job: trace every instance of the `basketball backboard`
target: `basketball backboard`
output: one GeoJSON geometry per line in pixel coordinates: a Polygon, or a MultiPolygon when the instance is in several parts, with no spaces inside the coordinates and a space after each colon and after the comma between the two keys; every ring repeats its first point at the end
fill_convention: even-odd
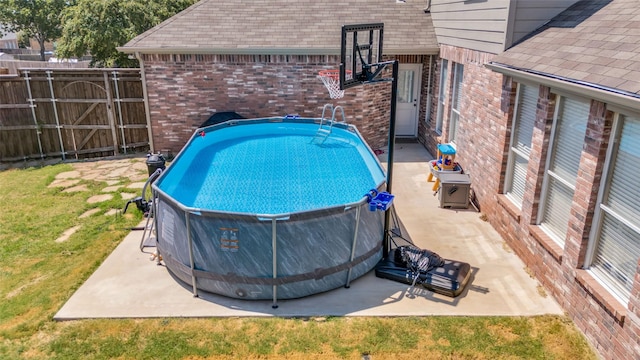
{"type": "Polygon", "coordinates": [[[340,89],[342,90],[374,80],[379,74],[381,69],[377,66],[371,66],[382,62],[383,38],[384,23],[370,23],[372,24],[342,25],[341,63],[340,66],[340,89]]]}

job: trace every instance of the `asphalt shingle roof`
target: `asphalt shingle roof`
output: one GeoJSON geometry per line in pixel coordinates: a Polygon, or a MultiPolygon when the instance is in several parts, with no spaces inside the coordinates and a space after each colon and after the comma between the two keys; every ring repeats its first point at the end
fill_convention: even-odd
{"type": "Polygon", "coordinates": [[[521,69],[527,69],[554,76],[559,76],[579,82],[584,82],[636,94],[640,93],[640,0],[584,0],[578,2],[560,14],[532,35],[493,59],[493,63],[498,63],[521,69]]]}
{"type": "Polygon", "coordinates": [[[137,51],[145,53],[238,53],[259,54],[272,53],[295,54],[339,54],[342,25],[381,22],[385,23],[384,36],[384,54],[434,54],[438,52],[438,45],[431,20],[431,16],[423,11],[426,4],[423,0],[408,0],[404,2],[393,0],[347,0],[328,2],[313,0],[203,0],[133,39],[119,49],[129,53],[137,51]]]}

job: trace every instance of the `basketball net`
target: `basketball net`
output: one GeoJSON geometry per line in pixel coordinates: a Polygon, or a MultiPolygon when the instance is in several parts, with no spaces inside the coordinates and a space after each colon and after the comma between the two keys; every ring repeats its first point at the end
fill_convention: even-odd
{"type": "MultiPolygon", "coordinates": [[[[343,98],[344,94],[344,90],[340,90],[340,75],[339,70],[332,69],[330,70],[323,70],[319,71],[318,76],[323,82],[326,87],[329,91],[331,99],[343,98]]],[[[350,78],[352,72],[347,70],[345,74],[347,78],[350,78]]]]}

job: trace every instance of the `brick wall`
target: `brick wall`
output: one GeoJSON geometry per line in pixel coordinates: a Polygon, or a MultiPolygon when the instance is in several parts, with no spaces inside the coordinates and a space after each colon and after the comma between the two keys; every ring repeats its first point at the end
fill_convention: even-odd
{"type": "MultiPolygon", "coordinates": [[[[355,125],[373,149],[386,145],[388,134],[390,91],[392,86],[387,82],[360,86],[347,89],[344,98],[332,100],[322,82],[316,75],[320,69],[338,69],[339,56],[300,56],[234,55],[145,55],[143,61],[146,77],[154,146],[155,150],[176,154],[191,136],[196,128],[215,112],[234,111],[247,118],[281,116],[288,114],[298,114],[304,117],[320,117],[323,105],[330,103],[343,106],[348,122],[355,125]]],[[[399,61],[413,61],[428,64],[428,56],[402,56],[399,61]]]]}
{"type": "MultiPolygon", "coordinates": [[[[441,57],[449,60],[449,85],[453,85],[452,62],[464,64],[463,97],[456,141],[457,159],[471,176],[473,188],[479,198],[482,212],[488,216],[489,221],[547,290],[566,311],[599,354],[605,359],[640,359],[640,264],[628,306],[621,304],[582,267],[586,253],[614,115],[601,101],[592,100],[585,139],[571,212],[570,224],[563,249],[536,225],[538,214],[554,112],[559,97],[548,87],[539,84],[539,97],[522,207],[518,208],[503,194],[517,83],[512,79],[493,72],[483,66],[493,56],[450,46],[442,46],[441,57]]],[[[419,139],[430,151],[435,152],[435,145],[447,138],[450,108],[449,100],[445,101],[444,121],[442,135],[435,132],[437,97],[434,97],[432,122],[421,123],[419,139]]],[[[435,76],[434,95],[438,92],[441,59],[435,76]]]]}
{"type": "Polygon", "coordinates": [[[507,125],[512,107],[502,103],[503,77],[484,67],[485,63],[491,59],[492,55],[466,49],[443,45],[435,71],[433,95],[435,94],[431,110],[432,114],[430,123],[421,122],[419,128],[419,139],[432,154],[436,154],[436,144],[446,143],[449,135],[449,121],[451,109],[450,98],[453,86],[453,63],[459,63],[464,65],[461,108],[456,141],[456,159],[461,165],[466,173],[470,174],[473,188],[479,200],[483,212],[494,213],[495,197],[499,190],[500,175],[505,171],[502,159],[507,150],[508,141],[506,135],[507,125]],[[443,127],[441,135],[436,132],[437,96],[439,92],[442,58],[448,59],[448,93],[443,110],[443,127]],[[473,186],[474,182],[482,180],[482,186],[473,186]]]}

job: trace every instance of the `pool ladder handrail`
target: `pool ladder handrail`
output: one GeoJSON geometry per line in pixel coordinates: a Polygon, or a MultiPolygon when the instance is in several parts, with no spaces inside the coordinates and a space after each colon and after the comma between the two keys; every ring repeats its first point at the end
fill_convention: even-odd
{"type": "Polygon", "coordinates": [[[320,120],[320,124],[318,130],[316,134],[316,138],[322,137],[322,142],[331,134],[333,125],[336,120],[336,112],[339,108],[342,116],[342,123],[346,122],[346,119],[343,107],[339,105],[334,107],[333,104],[325,104],[323,107],[322,114],[320,120]],[[327,119],[325,116],[326,109],[330,109],[332,114],[331,119],[327,119]],[[325,126],[325,120],[328,121],[328,130],[325,126]]]}
{"type": "MultiPolygon", "coordinates": [[[[143,231],[139,247],[141,252],[144,252],[145,247],[158,247],[151,245],[146,245],[147,240],[151,240],[153,238],[153,234],[155,226],[155,209],[157,202],[153,200],[155,200],[155,194],[152,194],[151,198],[149,201],[150,205],[143,231]]],[[[148,185],[149,187],[153,181],[162,174],[163,170],[159,168],[152,173],[146,181],[143,187],[142,192],[142,198],[144,199],[148,185]]],[[[156,257],[157,259],[157,263],[160,263],[160,257],[156,257]]],[[[157,243],[157,237],[156,240],[157,243]]]]}

